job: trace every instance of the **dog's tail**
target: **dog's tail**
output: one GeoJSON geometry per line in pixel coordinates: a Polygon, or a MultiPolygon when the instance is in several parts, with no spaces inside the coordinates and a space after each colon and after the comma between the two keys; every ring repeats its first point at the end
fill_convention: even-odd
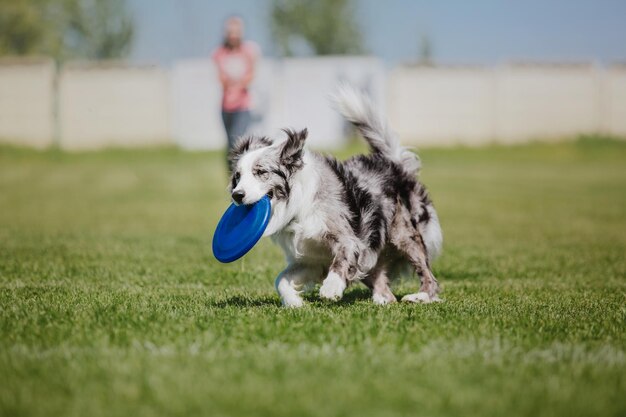
{"type": "Polygon", "coordinates": [[[396,134],[391,130],[386,121],[379,113],[369,97],[344,83],[332,97],[339,111],[347,120],[353,124],[368,143],[373,153],[378,153],[399,164],[411,175],[416,175],[421,167],[421,162],[416,154],[401,146],[396,134]]]}

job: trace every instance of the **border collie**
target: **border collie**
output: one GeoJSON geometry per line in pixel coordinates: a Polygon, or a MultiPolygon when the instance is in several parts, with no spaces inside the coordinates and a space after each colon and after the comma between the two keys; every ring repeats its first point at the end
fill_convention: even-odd
{"type": "Polygon", "coordinates": [[[421,278],[420,292],[403,296],[402,301],[424,303],[438,301],[439,286],[431,270],[431,262],[442,250],[442,234],[437,214],[425,188],[416,178],[421,166],[419,158],[412,152],[400,146],[398,139],[378,113],[368,97],[344,85],[333,98],[339,111],[355,127],[368,143],[371,151],[369,155],[357,155],[343,162],[311,151],[304,147],[308,130],[297,131],[285,129],[286,140],[275,141],[265,137],[248,136],[240,138],[229,155],[231,178],[229,189],[235,204],[253,204],[266,195],[270,196],[272,209],[271,218],[265,233],[281,246],[286,256],[287,266],[276,278],[275,285],[284,307],[303,307],[302,290],[320,282],[319,296],[324,299],[339,300],[350,283],[361,281],[372,290],[374,304],[387,304],[397,301],[390,288],[390,282],[402,266],[410,266],[421,278]]]}

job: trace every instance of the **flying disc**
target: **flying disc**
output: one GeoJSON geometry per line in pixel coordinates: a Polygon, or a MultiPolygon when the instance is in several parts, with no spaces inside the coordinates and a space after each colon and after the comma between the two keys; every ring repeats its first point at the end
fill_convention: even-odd
{"type": "Polygon", "coordinates": [[[251,205],[239,205],[231,204],[223,215],[218,224],[213,237],[212,246],[214,256],[222,263],[228,263],[237,260],[250,251],[262,236],[270,220],[271,208],[269,196],[265,196],[256,203],[251,205]]]}

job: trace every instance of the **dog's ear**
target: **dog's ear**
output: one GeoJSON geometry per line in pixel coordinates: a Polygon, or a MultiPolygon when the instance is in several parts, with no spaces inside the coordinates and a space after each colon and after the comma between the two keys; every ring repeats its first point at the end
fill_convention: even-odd
{"type": "Polygon", "coordinates": [[[235,143],[230,150],[228,154],[228,163],[230,171],[232,171],[243,154],[249,151],[263,147],[270,146],[274,143],[267,137],[244,136],[237,139],[235,143]]]}
{"type": "Polygon", "coordinates": [[[300,131],[297,131],[289,129],[282,129],[287,135],[287,139],[282,146],[280,157],[282,163],[292,171],[301,167],[302,161],[303,148],[309,131],[306,128],[300,131]]]}

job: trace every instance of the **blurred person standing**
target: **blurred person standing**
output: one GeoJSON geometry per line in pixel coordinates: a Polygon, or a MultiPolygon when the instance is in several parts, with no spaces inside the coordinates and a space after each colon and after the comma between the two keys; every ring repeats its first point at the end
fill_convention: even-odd
{"type": "Polygon", "coordinates": [[[243,40],[244,30],[244,24],[243,19],[237,16],[232,16],[226,20],[224,28],[224,39],[222,45],[213,52],[212,57],[218,69],[219,79],[223,89],[222,104],[222,117],[228,140],[228,151],[232,148],[237,138],[244,134],[249,127],[251,120],[250,107],[251,101],[249,87],[254,78],[256,63],[260,55],[259,47],[254,42],[243,40]]]}

